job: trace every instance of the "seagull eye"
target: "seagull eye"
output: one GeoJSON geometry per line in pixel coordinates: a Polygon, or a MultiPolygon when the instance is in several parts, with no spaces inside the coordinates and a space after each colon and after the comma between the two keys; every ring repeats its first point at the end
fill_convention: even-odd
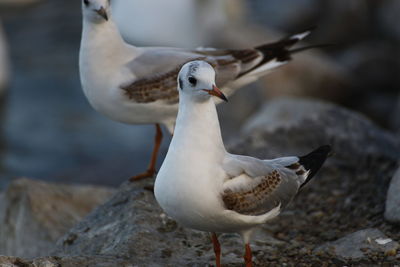
{"type": "Polygon", "coordinates": [[[85,0],[83,1],[86,6],[88,6],[90,4],[89,0],[85,0]]]}
{"type": "Polygon", "coordinates": [[[193,86],[196,86],[197,82],[197,79],[191,76],[191,77],[188,78],[189,83],[193,86]]]}

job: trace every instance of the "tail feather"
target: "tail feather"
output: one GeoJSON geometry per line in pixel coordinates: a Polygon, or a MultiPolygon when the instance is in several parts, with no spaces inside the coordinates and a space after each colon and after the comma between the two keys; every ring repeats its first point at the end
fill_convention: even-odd
{"type": "Polygon", "coordinates": [[[326,145],[320,147],[308,154],[304,156],[299,157],[299,163],[303,166],[306,171],[309,171],[307,178],[304,182],[300,187],[300,188],[307,184],[314,176],[316,173],[321,167],[325,161],[328,156],[330,155],[331,151],[332,150],[330,145],[326,145]]]}
{"type": "Polygon", "coordinates": [[[255,49],[257,49],[261,51],[268,49],[279,48],[284,48],[288,49],[289,48],[298,42],[302,40],[308,36],[314,29],[316,27],[313,27],[300,32],[295,33],[283,38],[278,41],[273,43],[265,44],[255,47],[255,49]]]}
{"type": "Polygon", "coordinates": [[[312,32],[309,28],[308,30],[304,31],[291,35],[276,42],[259,46],[254,48],[263,53],[264,57],[263,61],[259,63],[262,64],[276,58],[278,62],[279,61],[287,61],[291,59],[290,54],[291,56],[291,52],[289,49],[298,42],[305,38],[312,32]]]}
{"type": "Polygon", "coordinates": [[[280,40],[276,42],[262,45],[255,47],[255,49],[261,52],[264,56],[262,60],[255,66],[247,71],[240,74],[240,77],[250,73],[261,73],[268,70],[284,64],[290,60],[292,52],[291,52],[290,48],[298,42],[303,39],[311,33],[312,29],[307,29],[307,30],[291,35],[280,40]]]}

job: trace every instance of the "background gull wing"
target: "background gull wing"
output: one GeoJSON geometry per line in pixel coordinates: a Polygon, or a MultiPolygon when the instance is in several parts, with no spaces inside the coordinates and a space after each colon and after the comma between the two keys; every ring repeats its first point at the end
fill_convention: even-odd
{"type": "Polygon", "coordinates": [[[160,100],[174,103],[178,103],[177,81],[177,77],[181,67],[188,61],[197,60],[204,60],[208,62],[215,68],[217,85],[222,88],[228,84],[244,76],[257,76],[261,75],[266,71],[285,63],[290,59],[290,52],[289,48],[309,33],[297,34],[274,43],[266,44],[255,48],[238,50],[212,49],[207,49],[187,50],[175,48],[162,48],[158,47],[140,48],[141,52],[139,56],[126,64],[127,69],[133,73],[134,80],[122,85],[121,89],[125,90],[127,96],[134,101],[140,103],[146,103],[160,100]]]}
{"type": "MultiPolygon", "coordinates": [[[[128,69],[134,70],[133,76],[136,77],[134,81],[122,86],[121,87],[129,98],[139,103],[144,103],[162,100],[172,103],[178,103],[177,80],[178,74],[182,66],[189,61],[196,60],[203,60],[208,62],[215,68],[216,74],[216,83],[223,88],[227,83],[236,79],[249,63],[236,58],[228,50],[219,50],[219,56],[212,51],[190,51],[171,48],[148,48],[139,56],[127,64],[128,69]]],[[[256,59],[253,65],[258,63],[256,59]]],[[[260,55],[258,61],[263,57],[260,55]]]]}

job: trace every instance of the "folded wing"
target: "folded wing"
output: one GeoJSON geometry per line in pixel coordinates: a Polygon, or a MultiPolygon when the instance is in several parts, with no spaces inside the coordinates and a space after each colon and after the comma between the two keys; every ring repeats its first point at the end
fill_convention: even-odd
{"type": "Polygon", "coordinates": [[[222,200],[226,208],[245,215],[261,215],[266,213],[279,205],[283,208],[289,204],[289,203],[298,192],[300,188],[310,180],[322,165],[326,159],[330,151],[330,146],[323,146],[303,157],[291,157],[279,158],[272,160],[261,160],[249,157],[234,155],[228,155],[224,163],[224,169],[231,178],[224,183],[223,191],[221,195],[222,200]]]}

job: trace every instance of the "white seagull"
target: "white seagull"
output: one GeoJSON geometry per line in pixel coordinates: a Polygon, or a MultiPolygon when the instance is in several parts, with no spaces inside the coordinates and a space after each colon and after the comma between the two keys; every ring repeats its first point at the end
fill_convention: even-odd
{"type": "MultiPolygon", "coordinates": [[[[248,83],[252,82],[272,69],[286,63],[290,60],[291,54],[308,48],[304,48],[289,50],[293,45],[308,35],[311,31],[305,31],[283,39],[277,42],[241,50],[203,49],[191,50],[163,47],[136,47],[128,44],[123,40],[117,27],[112,18],[110,0],[82,0],[83,26],[79,62],[80,74],[83,90],[93,108],[104,115],[114,120],[129,124],[156,124],[156,138],[150,164],[146,172],[131,178],[134,180],[154,175],[157,156],[162,137],[161,123],[172,133],[174,128],[178,106],[178,96],[176,80],[179,71],[186,62],[199,59],[207,61],[215,67],[218,82],[223,88],[224,93],[228,96],[237,89],[248,83]]],[[[141,25],[132,25],[133,28],[141,25]]]]}
{"type": "Polygon", "coordinates": [[[239,233],[244,240],[246,253],[244,257],[247,267],[252,266],[251,251],[249,243],[254,228],[277,216],[280,212],[293,198],[298,192],[300,188],[308,182],[322,165],[330,152],[330,146],[323,146],[303,157],[294,156],[278,158],[270,160],[263,160],[247,156],[230,154],[225,149],[221,134],[215,103],[211,96],[216,96],[226,101],[226,96],[215,86],[215,71],[209,63],[202,61],[193,61],[185,64],[179,74],[178,82],[179,100],[179,109],[174,134],[168,152],[155,181],[155,195],[158,202],[165,212],[184,226],[195,229],[212,233],[217,266],[220,267],[220,249],[216,233],[239,233]]]}

